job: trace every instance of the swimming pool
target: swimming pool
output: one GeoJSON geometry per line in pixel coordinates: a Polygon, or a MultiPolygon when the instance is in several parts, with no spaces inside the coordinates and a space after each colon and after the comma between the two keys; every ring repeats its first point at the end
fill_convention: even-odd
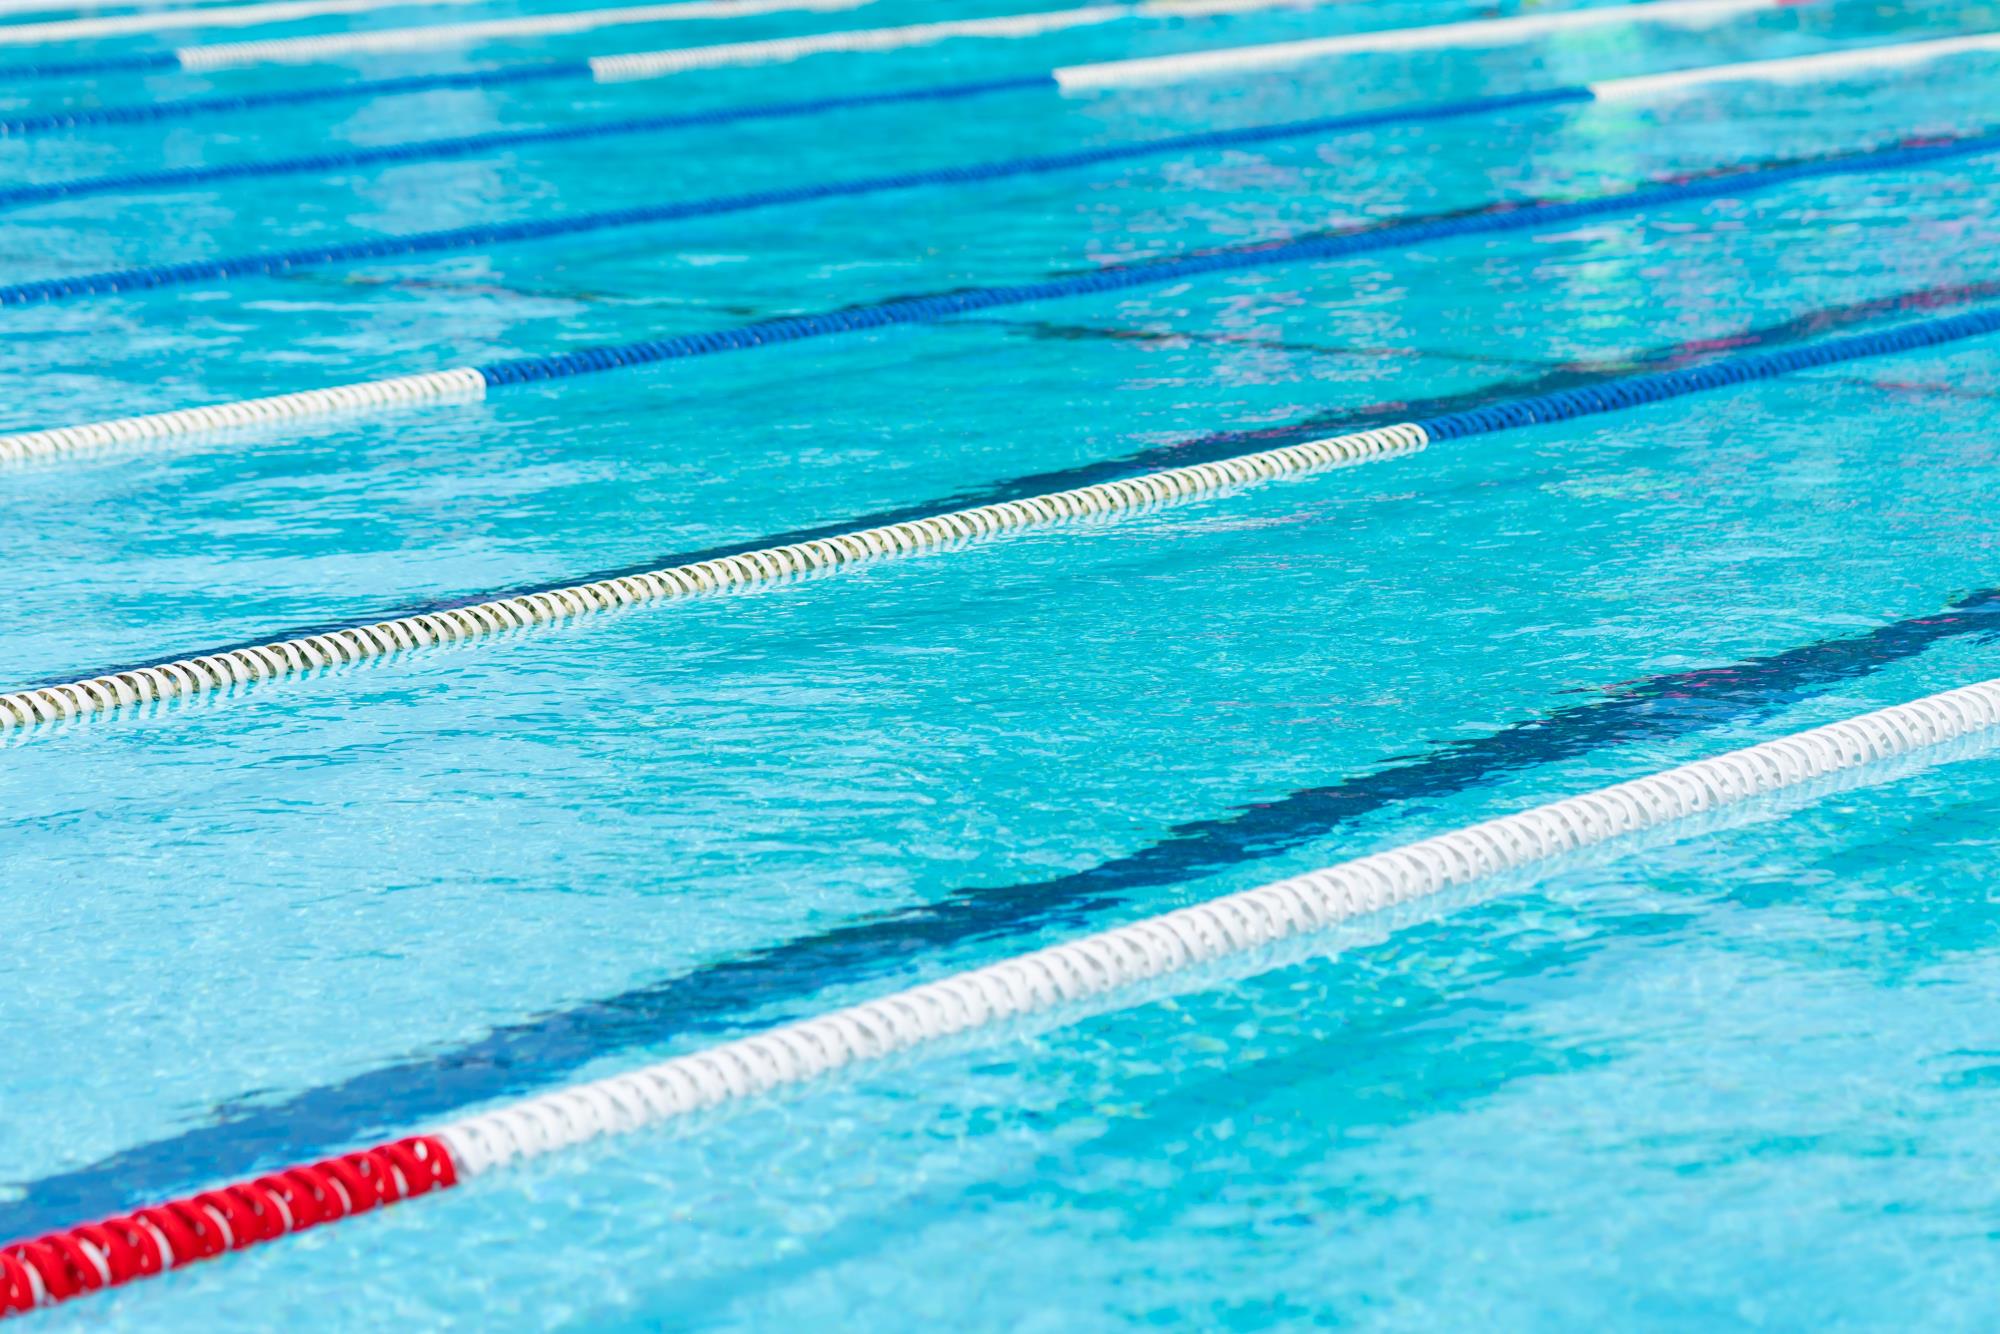
{"type": "MultiPolygon", "coordinates": [[[[1379,2],[1137,16],[629,80],[481,75],[602,55],[1007,16],[1029,5],[876,1],[846,12],[796,9],[205,71],[136,65],[187,44],[553,15],[577,4],[409,8],[0,48],[0,61],[128,65],[12,78],[0,94],[0,193],[161,170],[183,178],[93,185],[0,212],[8,441],[9,623],[0,645],[10,922],[0,1234],[24,1238],[474,1117],[1255,887],[1994,676],[1995,340],[1988,56],[1698,85],[1669,97],[1506,99],[1643,75],[1992,31],[2000,5],[1816,3],[1329,55],[1273,70],[1056,89],[1048,70],[1549,11],[1379,2]],[[712,590],[511,630],[495,621],[418,650],[391,634],[344,667],[228,653],[399,619],[435,628],[485,602],[699,566],[712,590]],[[895,526],[1333,438],[1376,443],[1171,495],[1116,491],[1086,517],[1032,513],[999,537],[895,526]],[[425,392],[241,410],[262,427],[80,427],[404,377],[425,392]],[[831,183],[867,188],[517,239],[492,227],[831,183]],[[648,117],[690,122],[279,171],[296,157],[648,117]],[[171,273],[165,266],[445,232],[430,250],[171,273]],[[893,536],[804,578],[768,553],[879,527],[893,536]],[[124,705],[75,683],[142,679],[181,698],[124,705]],[[1380,123],[1253,136],[1252,128],[1377,112],[1380,123]],[[1144,141],[1241,130],[1235,142],[1142,149],[1144,141]]],[[[1101,1324],[1980,1324],[1993,1278],[1991,808],[2000,774],[1980,733],[1861,765],[1062,1005],[1042,1005],[792,1087],[476,1175],[457,1188],[42,1313],[90,1327],[327,1323],[1064,1327],[1101,1324]]]]}

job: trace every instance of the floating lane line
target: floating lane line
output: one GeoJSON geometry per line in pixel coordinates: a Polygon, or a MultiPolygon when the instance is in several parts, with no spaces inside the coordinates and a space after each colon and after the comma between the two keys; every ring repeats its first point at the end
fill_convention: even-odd
{"type": "MultiPolygon", "coordinates": [[[[822,54],[878,51],[926,45],[957,38],[1020,38],[1133,18],[1161,19],[1199,17],[1268,8],[1316,6],[1331,0],[1123,0],[1064,10],[818,34],[807,36],[499,67],[431,77],[450,82],[426,83],[424,76],[353,82],[328,88],[296,89],[260,95],[256,105],[295,105],[301,102],[547,79],[628,80],[661,77],[695,69],[780,63],[822,54]]],[[[316,37],[274,42],[227,43],[132,55],[0,67],[0,78],[29,79],[157,69],[216,70],[270,62],[318,59],[337,52],[316,37]]],[[[1785,7],[1800,0],[1650,0],[1580,12],[1595,16],[1580,26],[1657,22],[1676,24],[1716,21],[1733,14],[1785,7]]],[[[142,118],[137,107],[80,108],[68,122],[60,112],[0,122],[0,133],[29,131],[10,127],[131,123],[142,118]]],[[[157,104],[153,119],[227,109],[227,97],[157,104]]],[[[1428,40],[1449,44],[1462,24],[1379,31],[1366,36],[1383,41],[1419,40],[1398,34],[1446,34],[1428,40]]],[[[1484,21],[1487,42],[1500,41],[1518,23],[1540,32],[1544,16],[1535,15],[1484,21]]],[[[346,41],[346,35],[330,35],[326,41],[346,41]]],[[[1050,77],[1060,86],[1060,70],[1050,77]]],[[[372,41],[382,34],[358,35],[372,41]]]]}
{"type": "Polygon", "coordinates": [[[452,608],[0,695],[0,728],[89,717],[132,705],[205,694],[233,686],[300,675],[425,647],[463,642],[622,607],[735,591],[862,562],[898,558],[1087,517],[1125,513],[1282,476],[1295,476],[1422,449],[1429,438],[1417,427],[1400,425],[1017,500],[955,511],[726,557],[452,608]]]}
{"type": "Polygon", "coordinates": [[[608,8],[356,33],[340,33],[209,44],[181,48],[175,53],[183,70],[202,71],[264,64],[312,62],[356,55],[438,49],[487,41],[572,34],[618,27],[700,19],[716,19],[800,10],[835,11],[858,8],[875,0],[674,0],[670,3],[608,8]]]}
{"type": "MultiPolygon", "coordinates": [[[[905,49],[949,40],[1022,38],[1137,18],[1196,17],[1271,8],[1316,6],[1333,0],[1126,0],[1062,11],[946,21],[721,44],[650,53],[642,57],[600,57],[589,60],[591,76],[598,79],[644,77],[605,71],[623,60],[642,59],[661,62],[656,72],[782,63],[818,54],[905,49]]],[[[703,7],[684,0],[680,3],[360,33],[319,35],[183,47],[175,53],[183,70],[206,71],[266,64],[312,62],[355,55],[430,49],[487,40],[566,34],[677,18],[726,16],[719,12],[705,15],[669,12],[703,7]]],[[[773,11],[790,8],[844,9],[874,2],[867,0],[714,0],[711,9],[754,13],[759,2],[773,11]]]]}
{"type": "MultiPolygon", "coordinates": [[[[559,379],[825,337],[938,321],[972,312],[1055,299],[1101,295],[1208,275],[1331,260],[1457,237],[1496,234],[1713,198],[1741,196],[1802,180],[1884,170],[1919,169],[2000,149],[2000,135],[1984,135],[1947,143],[1895,148],[1651,185],[1636,190],[1581,200],[1501,204],[1481,212],[1411,220],[1363,230],[1189,253],[1015,285],[969,288],[668,337],[374,380],[213,405],[0,435],[0,461],[17,461],[150,443],[202,433],[276,424],[420,403],[476,399],[494,387],[559,379]]],[[[172,269],[138,271],[150,278],[132,287],[187,281],[172,269]]],[[[54,290],[40,300],[81,294],[54,290]]]]}
{"type": "MultiPolygon", "coordinates": [[[[446,7],[480,4],[487,0],[266,0],[260,3],[199,7],[0,26],[0,43],[23,44],[117,37],[165,31],[179,31],[218,27],[244,27],[314,18],[375,12],[388,9],[446,7]]],[[[61,9],[67,6],[47,0],[30,0],[17,6],[0,7],[0,15],[61,9]]]]}
{"type": "Polygon", "coordinates": [[[1945,38],[1875,45],[1810,55],[1715,66],[1626,78],[1590,85],[1599,101],[1647,100],[1684,94],[1715,83],[1743,81],[1782,83],[1826,79],[1858,74],[1874,76],[1959,55],[2000,53],[2000,31],[1945,38]]]}
{"type": "MultiPolygon", "coordinates": [[[[799,10],[840,10],[860,7],[874,0],[673,0],[667,3],[350,33],[336,33],[186,46],[174,50],[0,67],[0,77],[35,78],[173,69],[195,72],[333,60],[347,56],[448,48],[481,41],[571,34],[621,26],[695,19],[716,19],[799,10]]],[[[549,77],[600,79],[652,77],[682,70],[782,63],[818,54],[894,50],[958,39],[1017,39],[1125,20],[1207,16],[1269,8],[1318,6],[1334,0],[1112,0],[1073,9],[851,30],[648,52],[639,55],[576,59],[543,66],[549,77]],[[602,73],[598,60],[614,62],[628,59],[659,62],[652,74],[602,73]]],[[[0,44],[52,40],[45,34],[61,24],[0,27],[0,44]]],[[[503,67],[489,72],[505,83],[523,67],[503,67]]]]}
{"type": "MultiPolygon", "coordinates": [[[[672,0],[668,3],[545,14],[518,18],[437,24],[360,33],[343,33],[204,45],[169,52],[107,57],[74,65],[77,71],[105,72],[175,67],[193,71],[282,60],[310,60],[338,54],[440,48],[483,40],[574,33],[626,25],[722,19],[798,11],[835,11],[859,8],[876,0],[672,0]]],[[[277,3],[75,19],[31,24],[0,25],[0,45],[29,45],[209,26],[248,26],[398,7],[477,4],[486,0],[281,0],[277,3]]]]}
{"type": "Polygon", "coordinates": [[[1614,411],[1823,366],[1951,343],[2000,331],[2000,305],[1780,351],[1737,355],[1694,367],[1628,377],[1323,439],[736,554],[155,663],[0,694],[0,730],[100,717],[131,706],[199,696],[388,657],[419,648],[472,642],[516,630],[626,607],[739,591],[865,562],[906,557],[1086,518],[1118,516],[1271,480],[1417,452],[1432,443],[1614,411]]]}
{"type": "MultiPolygon", "coordinates": [[[[1475,115],[1581,100],[1573,91],[1558,91],[1430,104],[1112,144],[982,163],[967,163],[844,180],[782,186],[708,198],[622,208],[562,217],[482,224],[349,242],[0,285],[0,307],[42,304],[236,278],[288,274],[332,265],[489,247],[755,210],[936,186],[963,187],[1141,158],[1475,115]]],[[[8,202],[15,192],[0,186],[0,203],[8,202]]]]}
{"type": "Polygon", "coordinates": [[[436,1129],[0,1247],[0,1315],[32,1310],[460,1184],[481,1174],[606,1136],[634,1132],[965,1035],[1003,1036],[1007,1022],[1042,1014],[1062,1023],[1075,1007],[1377,913],[1749,802],[1903,757],[1957,759],[1935,749],[2000,726],[2000,680],[1987,680],[1660,771],[1074,939],[616,1075],[509,1103],[436,1129]]]}
{"type": "MultiPolygon", "coordinates": [[[[95,195],[177,188],[199,184],[461,158],[523,146],[645,134],[732,121],[810,115],[904,102],[949,101],[1055,86],[1051,75],[1028,75],[999,80],[947,84],[872,94],[763,104],[488,133],[212,165],[133,171],[60,181],[0,186],[0,208],[95,195]]],[[[1499,109],[1545,102],[1621,101],[1675,96],[1716,82],[1763,81],[1789,82],[1905,67],[1957,54],[2000,50],[2000,32],[1960,38],[1922,40],[1773,61],[1740,62],[1469,100],[1460,104],[1468,113],[1487,107],[1499,109]]],[[[1444,114],[1422,107],[1359,114],[1429,119],[1444,114]]]]}
{"type": "Polygon", "coordinates": [[[1776,4],[1728,0],[1656,0],[1648,5],[1618,5],[1347,34],[1331,37],[1069,66],[1055,71],[1058,85],[1071,91],[1212,77],[1294,65],[1355,54],[1433,50],[1456,47],[1490,46],[1631,23],[1637,20],[1693,27],[1720,22],[1753,10],[1784,6],[1801,0],[1776,0],[1776,4]]]}

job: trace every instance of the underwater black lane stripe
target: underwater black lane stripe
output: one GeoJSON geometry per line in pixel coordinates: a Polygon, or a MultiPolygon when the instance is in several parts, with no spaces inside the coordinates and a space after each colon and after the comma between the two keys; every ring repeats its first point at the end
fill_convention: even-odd
{"type": "Polygon", "coordinates": [[[617,1050],[733,1028],[772,1006],[804,1001],[833,986],[852,985],[902,970],[911,956],[1089,922],[1101,911],[1127,903],[1133,889],[1172,885],[1287,851],[1397,803],[1458,795],[1509,775],[1613,745],[1673,739],[1759,718],[1960,637],[2000,637],[2000,586],[1965,594],[1942,611],[1744,661],[1643,679],[1584,702],[1349,779],[1173,827],[1159,842],[1090,868],[1040,881],[961,889],[935,902],[890,912],[774,945],[652,984],[497,1029],[480,1039],[266,1103],[218,1108],[221,1120],[23,1184],[19,1199],[0,1207],[0,1235],[31,1235],[78,1216],[95,1216],[213,1178],[346,1145],[375,1130],[432,1119],[493,1098],[533,1090],[617,1050]]]}

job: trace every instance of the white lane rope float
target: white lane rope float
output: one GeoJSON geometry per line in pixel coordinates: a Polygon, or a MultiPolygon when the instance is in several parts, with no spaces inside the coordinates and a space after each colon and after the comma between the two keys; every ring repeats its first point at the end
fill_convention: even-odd
{"type": "Polygon", "coordinates": [[[73,721],[143,704],[196,696],[367,661],[425,647],[454,644],[624,607],[724,593],[864,562],[900,558],[1089,517],[1129,514],[1144,508],[1202,497],[1221,490],[1419,451],[1429,440],[1424,430],[1406,423],[1022,499],[959,510],[835,536],[403,617],[0,695],[0,729],[73,721]]]}
{"type": "Polygon", "coordinates": [[[1786,6],[1799,0],[1655,0],[1647,4],[1619,5],[1347,34],[1329,37],[1062,67],[1054,72],[1058,85],[1070,91],[1207,78],[1295,65],[1356,54],[1496,46],[1586,30],[1645,22],[1695,27],[1722,22],[1748,12],[1786,6]]]}
{"type": "MultiPolygon", "coordinates": [[[[589,61],[593,76],[601,81],[653,78],[721,64],[765,63],[771,59],[790,60],[834,50],[887,49],[886,45],[818,47],[811,39],[797,39],[809,44],[803,46],[781,41],[757,51],[758,43],[601,57],[589,61]]],[[[1598,26],[1608,23],[1715,21],[1732,14],[1771,8],[1785,0],[1652,0],[1645,4],[1616,6],[1605,10],[1578,11],[1579,15],[1614,15],[1582,22],[1576,26],[1598,26]]],[[[1361,42],[1356,50],[1382,49],[1367,43],[1421,42],[1436,45],[1452,45],[1461,40],[1465,24],[1444,24],[1357,34],[1326,40],[1361,42]]],[[[1546,30],[1541,16],[1517,16],[1487,21],[1491,41],[1525,39],[1546,30]]],[[[1098,66],[1074,66],[1054,71],[1057,85],[1068,88],[1070,71],[1102,68],[1098,66]]],[[[1112,62],[1117,65],[1145,66],[1154,63],[1150,60],[1112,62]]],[[[885,43],[896,29],[877,30],[885,43]]]]}
{"type": "MultiPolygon", "coordinates": [[[[697,69],[782,63],[822,54],[896,50],[964,38],[1016,39],[1132,18],[1195,18],[1274,8],[1311,8],[1334,0],[1109,0],[1073,9],[943,21],[490,68],[435,76],[358,82],[344,89],[276,94],[287,101],[439,87],[465,87],[543,79],[586,78],[611,82],[660,77],[697,69]]],[[[448,46],[485,38],[575,32],[634,21],[613,10],[357,33],[190,45],[166,51],[14,67],[10,72],[23,78],[163,69],[202,71],[315,60],[371,51],[402,51],[448,46]]],[[[1548,23],[1571,15],[1536,15],[1378,31],[1328,41],[1360,41],[1359,50],[1450,45],[1466,41],[1498,43],[1579,27],[1648,23],[1705,24],[1741,13],[1778,8],[1810,0],[1647,0],[1641,3],[1578,11],[1574,22],[1548,23]]],[[[760,12],[743,7],[754,0],[681,0],[682,17],[701,17],[703,10],[726,4],[730,13],[760,12]]],[[[55,40],[60,23],[0,29],[0,34],[40,29],[38,35],[9,37],[13,43],[55,40]]],[[[1157,65],[1152,61],[1070,67],[1074,71],[1106,71],[1117,65],[1157,65]]],[[[119,109],[119,119],[152,119],[135,109],[119,109]]],[[[338,3],[342,0],[289,0],[293,3],[338,3]]],[[[78,113],[82,124],[96,120],[88,110],[78,113]]]]}
{"type": "MultiPolygon", "coordinates": [[[[1022,38],[1130,19],[1189,17],[1281,7],[1309,7],[1333,0],[1123,0],[1067,10],[812,34],[589,59],[590,73],[599,80],[630,79],[698,69],[782,63],[813,55],[894,50],[934,44],[948,40],[1022,38]]],[[[361,54],[428,49],[487,40],[566,34],[626,25],[794,9],[847,10],[874,0],[677,0],[673,3],[371,32],[209,44],[178,49],[174,54],[184,70],[201,71],[273,63],[305,62],[361,54]]]]}
{"type": "Polygon", "coordinates": [[[1897,760],[1956,758],[1944,746],[2000,727],[2000,678],[1942,692],[1558,800],[1009,958],[619,1074],[522,1099],[413,1135],[0,1247],[0,1315],[32,1310],[466,1182],[479,1175],[604,1137],[666,1124],[956,1039],[1003,1040],[1013,1023],[1035,1017],[1058,1025],[1092,1009],[1147,1000],[1146,987],[1408,905],[1828,779],[1897,760]]]}
{"type": "Polygon", "coordinates": [[[1796,83],[1855,75],[1878,75],[1960,55],[2000,52],[2000,31],[1882,44],[1790,57],[1720,65],[1609,80],[1588,85],[1597,101],[1612,102],[1667,99],[1719,83],[1740,82],[1796,83]]]}

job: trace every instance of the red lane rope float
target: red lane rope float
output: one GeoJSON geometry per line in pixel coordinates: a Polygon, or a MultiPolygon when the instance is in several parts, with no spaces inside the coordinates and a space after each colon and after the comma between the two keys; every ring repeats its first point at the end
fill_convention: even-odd
{"type": "Polygon", "coordinates": [[[316,1226],[456,1185],[459,1173],[443,1141],[428,1135],[410,1137],[173,1200],[0,1247],[0,1318],[154,1275],[316,1226]]]}

